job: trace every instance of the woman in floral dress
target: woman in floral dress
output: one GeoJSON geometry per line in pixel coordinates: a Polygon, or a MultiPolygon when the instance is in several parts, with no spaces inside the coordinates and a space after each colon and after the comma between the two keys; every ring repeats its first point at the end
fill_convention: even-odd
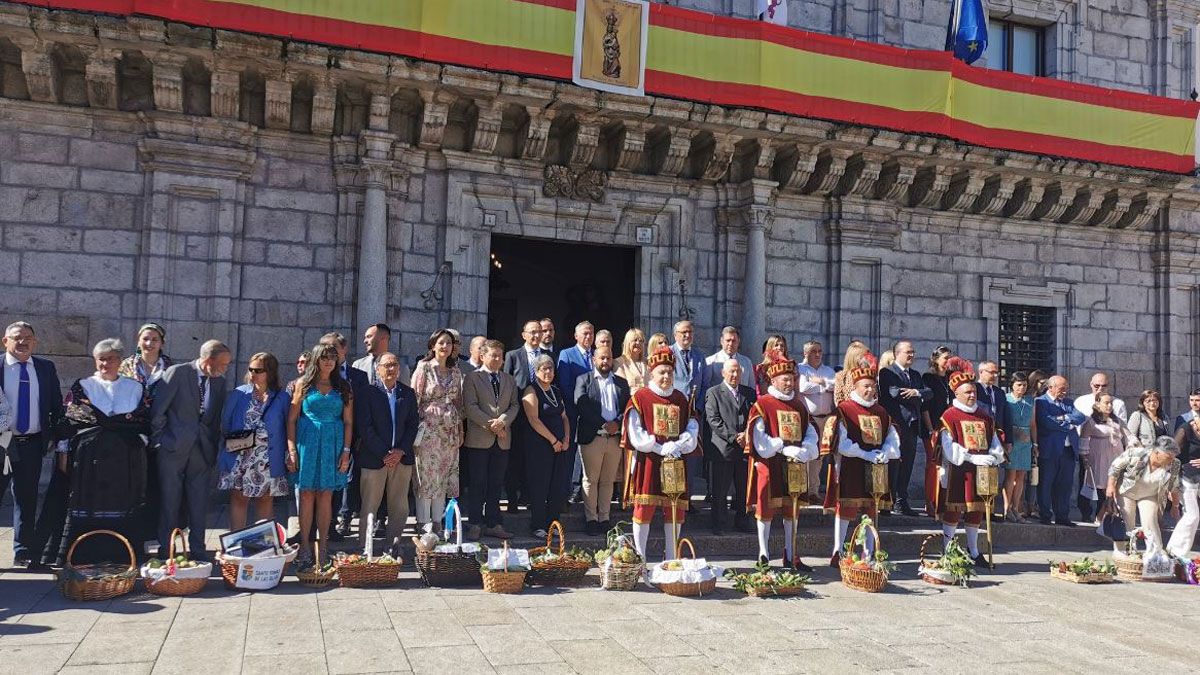
{"type": "Polygon", "coordinates": [[[411,384],[417,395],[420,424],[415,445],[417,484],[416,514],[419,527],[432,532],[434,522],[442,517],[447,497],[456,498],[459,494],[459,451],[463,438],[464,405],[462,392],[463,374],[456,366],[453,354],[454,339],[452,333],[445,329],[439,329],[428,340],[428,354],[414,368],[411,384]]]}
{"type": "Polygon", "coordinates": [[[286,420],[290,404],[286,393],[281,390],[278,361],[271,353],[261,352],[251,356],[244,384],[228,394],[222,417],[222,432],[254,431],[254,446],[233,453],[227,446],[218,459],[220,474],[218,489],[230,491],[230,526],[234,531],[245,527],[250,501],[254,503],[256,520],[271,518],[273,514],[273,498],[288,494],[286,463],[286,420]]]}

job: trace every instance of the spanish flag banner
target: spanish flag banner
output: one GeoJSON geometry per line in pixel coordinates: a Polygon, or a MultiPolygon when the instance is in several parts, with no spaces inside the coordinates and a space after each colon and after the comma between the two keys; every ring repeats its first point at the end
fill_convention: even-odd
{"type": "MultiPolygon", "coordinates": [[[[1177,173],[1190,173],[1196,166],[1195,140],[1198,103],[977,68],[961,63],[948,52],[908,50],[802,31],[762,21],[742,20],[652,3],[648,8],[644,63],[626,62],[637,50],[627,26],[609,31],[602,15],[591,43],[600,52],[580,55],[603,78],[616,79],[633,94],[631,67],[644,68],[644,93],[721,105],[755,108],[813,118],[946,137],[981,146],[1177,173]]],[[[574,80],[578,0],[26,0],[23,4],[122,15],[141,15],[194,24],[566,81],[574,80]]],[[[611,0],[597,0],[596,7],[625,4],[611,0]]]]}

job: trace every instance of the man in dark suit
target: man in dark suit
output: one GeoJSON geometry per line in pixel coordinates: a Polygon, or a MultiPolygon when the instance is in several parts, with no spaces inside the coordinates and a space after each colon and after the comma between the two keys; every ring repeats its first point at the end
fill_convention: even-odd
{"type": "MultiPolygon", "coordinates": [[[[519,398],[530,384],[535,381],[533,365],[537,358],[546,352],[542,346],[543,335],[542,324],[537,320],[528,320],[523,326],[522,333],[523,345],[505,354],[503,370],[514,378],[519,398]]],[[[525,450],[523,440],[518,432],[513,439],[506,468],[505,487],[508,503],[507,508],[509,513],[518,513],[518,503],[525,498],[525,450]]],[[[524,416],[523,406],[518,405],[518,421],[524,416]]],[[[523,425],[514,422],[513,429],[521,429],[523,425]]]]}
{"type": "MultiPolygon", "coordinates": [[[[1012,447],[1012,432],[1011,415],[1006,394],[998,384],[999,368],[995,362],[985,361],[979,364],[976,384],[978,405],[993,418],[996,429],[1007,457],[1012,447]]],[[[1005,469],[1003,464],[998,467],[998,479],[1000,486],[1005,484],[1005,469]]],[[[996,521],[1003,521],[1003,512],[998,505],[993,517],[996,521]]],[[[1005,504],[1004,508],[1009,509],[1010,505],[1005,504]]]]}
{"type": "Polygon", "coordinates": [[[900,462],[889,462],[889,480],[893,500],[897,509],[907,516],[917,515],[907,501],[917,446],[932,430],[923,429],[922,406],[933,397],[933,392],[925,385],[921,374],[911,367],[915,356],[915,349],[910,341],[898,341],[894,347],[895,362],[890,366],[881,370],[879,376],[880,402],[888,413],[896,427],[900,441],[900,462]]]}
{"type": "Polygon", "coordinates": [[[481,534],[507,540],[512,535],[503,527],[499,503],[513,441],[512,426],[521,407],[520,395],[513,377],[502,371],[504,345],[496,340],[486,340],[480,351],[481,368],[465,375],[463,386],[464,410],[466,418],[464,445],[466,460],[469,466],[470,487],[467,505],[470,519],[467,538],[478,539],[481,534]]]}
{"type": "Polygon", "coordinates": [[[612,372],[613,357],[610,347],[598,347],[592,356],[593,370],[578,376],[573,387],[573,397],[577,412],[577,438],[583,463],[582,489],[586,523],[586,533],[591,536],[601,534],[609,529],[611,498],[621,465],[620,432],[621,419],[630,397],[630,389],[627,381],[612,372]]]}
{"type": "MultiPolygon", "coordinates": [[[[350,525],[355,513],[359,511],[361,506],[360,483],[360,468],[355,463],[351,469],[346,488],[333,493],[332,514],[336,514],[330,533],[330,541],[339,541],[350,534],[350,525]]],[[[349,383],[354,400],[360,398],[371,384],[367,373],[357,368],[352,367],[347,358],[348,350],[348,342],[345,336],[339,332],[331,332],[322,336],[318,344],[333,346],[337,350],[341,377],[349,383]]],[[[351,448],[356,445],[359,437],[357,430],[352,430],[351,448]]],[[[360,527],[366,526],[361,522],[360,527]]]]}
{"type": "Polygon", "coordinates": [[[1040,519],[1043,524],[1050,524],[1052,513],[1055,523],[1066,526],[1076,525],[1070,520],[1070,498],[1073,491],[1075,463],[1080,444],[1077,428],[1087,420],[1086,416],[1074,407],[1073,400],[1068,397],[1068,384],[1066,378],[1056,375],[1047,380],[1047,392],[1035,400],[1035,414],[1037,430],[1037,450],[1039,474],[1038,497],[1040,519]]]}
{"type": "MultiPolygon", "coordinates": [[[[7,442],[0,442],[0,495],[11,487],[14,502],[13,513],[13,543],[15,567],[37,568],[41,544],[37,533],[38,493],[43,457],[54,439],[55,429],[61,422],[64,411],[59,379],[53,362],[32,355],[38,343],[33,327],[26,322],[18,321],[7,326],[3,338],[5,353],[2,386],[12,414],[11,436],[7,436],[7,442]]],[[[65,498],[65,494],[60,492],[59,499],[65,498]]]]}
{"type": "MultiPolygon", "coordinates": [[[[407,385],[399,381],[400,363],[394,354],[386,352],[376,358],[376,381],[380,384],[365,388],[355,406],[355,424],[359,429],[359,442],[355,448],[354,460],[360,468],[360,488],[363,514],[376,513],[386,497],[388,518],[384,549],[396,555],[408,514],[408,495],[415,457],[413,447],[419,423],[415,392],[407,385]]],[[[363,521],[359,527],[360,544],[366,549],[366,536],[374,536],[363,521]]]]}
{"type": "Polygon", "coordinates": [[[736,359],[724,361],[722,368],[722,382],[711,387],[706,391],[704,410],[710,432],[705,454],[711,463],[710,477],[713,485],[712,516],[711,527],[713,534],[721,534],[727,506],[727,498],[731,482],[734,489],[734,528],[740,531],[750,531],[746,516],[747,459],[745,454],[746,442],[745,434],[749,412],[756,399],[755,389],[740,384],[742,366],[736,359]]]}
{"type": "Polygon", "coordinates": [[[582,477],[581,462],[575,462],[579,444],[574,440],[577,424],[577,413],[573,397],[576,382],[580,376],[593,371],[592,356],[594,346],[595,328],[589,321],[583,321],[576,325],[574,334],[576,345],[560,350],[556,363],[556,382],[560,391],[564,393],[566,412],[571,434],[568,450],[571,464],[571,485],[567,486],[570,503],[578,503],[582,477]]]}
{"type": "Polygon", "coordinates": [[[233,357],[229,348],[218,340],[209,340],[200,347],[199,359],[173,366],[166,370],[159,383],[151,408],[151,443],[157,448],[159,476],[162,502],[158,536],[161,543],[169,542],[172,530],[179,526],[179,512],[186,493],[189,530],[189,545],[193,559],[207,559],[205,540],[209,494],[213,470],[222,440],[220,418],[226,395],[225,373],[233,357]]]}

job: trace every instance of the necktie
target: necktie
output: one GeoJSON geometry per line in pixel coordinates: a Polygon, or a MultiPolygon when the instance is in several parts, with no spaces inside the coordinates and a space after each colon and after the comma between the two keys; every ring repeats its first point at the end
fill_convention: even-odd
{"type": "Polygon", "coordinates": [[[199,386],[199,411],[200,415],[204,415],[206,404],[206,392],[208,380],[208,376],[204,375],[201,375],[199,386]]]}
{"type": "Polygon", "coordinates": [[[490,380],[494,396],[498,400],[500,391],[498,377],[496,373],[490,373],[490,380]]]}
{"type": "Polygon", "coordinates": [[[374,386],[379,386],[380,383],[377,372],[377,358],[372,356],[371,363],[370,373],[371,383],[374,386]]]}
{"type": "Polygon", "coordinates": [[[30,409],[31,385],[26,362],[21,362],[19,378],[17,411],[16,430],[18,434],[23,434],[27,433],[30,426],[30,409]]]}
{"type": "Polygon", "coordinates": [[[689,356],[691,351],[687,349],[683,349],[680,353],[686,375],[690,378],[692,366],[689,356]]]}
{"type": "Polygon", "coordinates": [[[586,368],[590,371],[592,368],[592,361],[590,352],[583,351],[586,368]]]}

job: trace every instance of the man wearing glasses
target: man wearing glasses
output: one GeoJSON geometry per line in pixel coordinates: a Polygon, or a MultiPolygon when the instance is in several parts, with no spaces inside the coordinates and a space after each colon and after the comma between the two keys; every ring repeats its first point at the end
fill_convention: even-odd
{"type": "MultiPolygon", "coordinates": [[[[976,385],[977,393],[977,402],[980,408],[992,417],[995,428],[1003,446],[1005,460],[1012,450],[1012,432],[1011,415],[1006,395],[999,383],[999,368],[997,363],[990,361],[984,361],[979,366],[976,385]]],[[[1005,470],[1003,463],[998,470],[998,479],[1003,486],[1005,470]]],[[[992,515],[995,520],[1002,521],[1004,511],[997,509],[997,513],[992,515]]],[[[1007,503],[1004,508],[1012,508],[1007,503]]]]}
{"type": "MultiPolygon", "coordinates": [[[[1087,416],[1091,417],[1096,399],[1103,394],[1113,394],[1108,375],[1103,372],[1095,372],[1090,379],[1090,393],[1077,398],[1074,403],[1077,410],[1087,416]]],[[[1128,420],[1127,408],[1125,402],[1114,395],[1113,404],[1113,414],[1120,420],[1123,426],[1128,420]]]]}

